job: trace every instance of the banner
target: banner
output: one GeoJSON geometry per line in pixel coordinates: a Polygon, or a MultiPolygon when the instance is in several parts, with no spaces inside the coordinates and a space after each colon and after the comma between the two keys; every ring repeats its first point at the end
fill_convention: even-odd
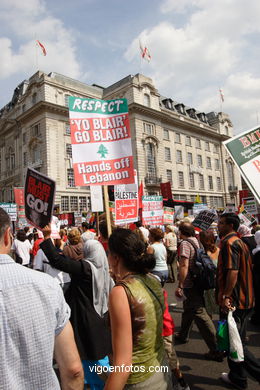
{"type": "Polygon", "coordinates": [[[126,99],[106,100],[88,99],[69,97],[69,109],[71,133],[72,155],[75,180],[76,186],[101,185],[116,185],[134,183],[133,161],[130,129],[127,100],[126,99]]]}
{"type": "Polygon", "coordinates": [[[114,187],[115,207],[115,224],[117,225],[130,223],[138,221],[138,194],[137,175],[136,170],[134,171],[135,177],[135,183],[131,184],[116,186],[114,187]]]}
{"type": "Polygon", "coordinates": [[[80,212],[74,212],[74,223],[75,227],[81,227],[83,221],[82,218],[82,213],[80,212]]]}
{"type": "Polygon", "coordinates": [[[25,192],[24,196],[25,200],[25,214],[28,221],[34,226],[39,229],[43,228],[50,223],[53,211],[55,192],[55,181],[54,181],[41,173],[32,169],[33,168],[27,168],[27,171],[25,187],[25,192]]]}
{"type": "Polygon", "coordinates": [[[142,215],[142,221],[143,225],[148,225],[152,226],[163,225],[163,200],[162,196],[143,196],[142,199],[143,210],[142,215]]]}
{"type": "Polygon", "coordinates": [[[247,197],[242,199],[242,202],[247,213],[251,214],[250,215],[259,213],[258,212],[257,205],[255,199],[252,197],[247,197]]]}
{"type": "Polygon", "coordinates": [[[14,188],[14,194],[15,202],[17,206],[17,211],[18,221],[17,226],[20,230],[21,229],[28,225],[25,216],[24,194],[24,188],[14,188]]]}
{"type": "Polygon", "coordinates": [[[240,172],[259,204],[260,202],[260,128],[258,127],[249,130],[244,132],[228,140],[223,142],[224,145],[240,171],[240,172]]]}
{"type": "Polygon", "coordinates": [[[184,207],[179,205],[175,205],[174,210],[175,208],[174,220],[178,218],[180,220],[184,218],[184,207]]]}
{"type": "Polygon", "coordinates": [[[94,212],[102,212],[104,209],[103,201],[102,186],[90,186],[91,204],[91,211],[94,212]]]}
{"type": "Polygon", "coordinates": [[[171,184],[170,182],[166,182],[164,183],[160,183],[160,187],[162,196],[164,199],[172,199],[173,197],[172,198],[171,184]]]}
{"type": "Polygon", "coordinates": [[[174,217],[174,210],[173,208],[165,207],[162,209],[164,210],[163,219],[163,224],[166,225],[173,225],[174,217]]]}
{"type": "Polygon", "coordinates": [[[72,212],[68,213],[66,213],[60,214],[58,215],[58,219],[60,223],[60,226],[74,226],[74,213],[72,212]]]}
{"type": "Polygon", "coordinates": [[[217,220],[217,214],[215,210],[214,211],[210,210],[203,210],[198,214],[192,223],[193,226],[205,231],[208,230],[212,223],[217,220]]]}
{"type": "Polygon", "coordinates": [[[237,208],[235,203],[228,203],[227,202],[226,207],[223,213],[235,213],[237,212],[237,208]]]}
{"type": "Polygon", "coordinates": [[[252,223],[257,222],[255,218],[250,215],[252,214],[247,213],[246,210],[244,210],[238,214],[238,216],[240,219],[240,223],[245,225],[249,227],[250,227],[252,223]]]}
{"type": "Polygon", "coordinates": [[[9,216],[11,221],[13,222],[17,220],[17,208],[16,204],[12,203],[0,203],[0,207],[6,211],[6,212],[9,216]]]}

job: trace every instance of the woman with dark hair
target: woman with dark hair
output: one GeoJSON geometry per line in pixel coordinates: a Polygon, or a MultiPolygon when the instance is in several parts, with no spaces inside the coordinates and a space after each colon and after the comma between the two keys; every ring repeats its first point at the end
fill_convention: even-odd
{"type": "Polygon", "coordinates": [[[162,241],[164,237],[164,234],[160,228],[153,228],[149,230],[149,240],[151,244],[147,249],[148,253],[153,254],[155,258],[156,263],[154,268],[151,272],[159,278],[161,282],[162,287],[168,278],[167,254],[167,252],[165,246],[162,241]]]}
{"type": "Polygon", "coordinates": [[[114,230],[108,241],[109,251],[109,260],[110,268],[117,284],[112,290],[109,297],[109,312],[112,332],[113,362],[114,367],[125,367],[125,370],[115,371],[109,375],[105,388],[107,390],[135,389],[139,388],[153,390],[161,390],[170,389],[168,372],[164,373],[159,367],[165,364],[164,346],[162,337],[164,304],[164,298],[159,281],[148,272],[155,267],[155,259],[153,254],[147,253],[144,242],[131,230],[119,228],[114,230]],[[152,373],[150,367],[155,367],[152,373]]]}
{"type": "MultiPolygon", "coordinates": [[[[215,237],[213,232],[211,231],[201,231],[199,234],[199,238],[202,245],[206,253],[211,259],[217,268],[219,249],[216,245],[215,242],[215,237]]],[[[206,310],[210,317],[212,318],[213,314],[218,314],[219,312],[219,307],[216,303],[215,294],[215,289],[212,289],[204,291],[204,297],[206,310]]]]}
{"type": "Polygon", "coordinates": [[[25,266],[28,267],[30,262],[30,252],[32,248],[32,244],[30,242],[27,238],[26,233],[24,230],[19,230],[16,235],[16,238],[13,243],[11,250],[14,252],[15,256],[15,260],[16,262],[25,266]]]}
{"type": "Polygon", "coordinates": [[[71,309],[71,316],[70,320],[74,331],[75,339],[84,368],[86,383],[90,384],[92,389],[103,389],[104,385],[103,381],[98,377],[94,369],[95,364],[109,366],[108,355],[111,351],[111,341],[109,327],[106,320],[108,309],[108,298],[110,290],[114,284],[109,274],[108,261],[104,250],[101,244],[96,240],[88,240],[84,245],[84,259],[76,261],[59,253],[54,246],[50,238],[51,231],[49,227],[44,227],[43,232],[45,240],[39,245],[48,259],[51,266],[59,270],[69,273],[71,278],[71,282],[69,287],[65,294],[65,298],[71,309]]]}

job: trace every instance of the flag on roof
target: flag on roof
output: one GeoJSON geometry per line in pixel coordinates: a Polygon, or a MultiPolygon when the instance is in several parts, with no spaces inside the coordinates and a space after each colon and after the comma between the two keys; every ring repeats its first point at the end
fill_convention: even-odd
{"type": "Polygon", "coordinates": [[[222,89],[220,88],[219,90],[221,101],[224,102],[224,94],[222,89]]]}
{"type": "Polygon", "coordinates": [[[47,52],[43,44],[38,40],[36,40],[37,45],[41,48],[43,55],[46,56],[47,52]]]}
{"type": "Polygon", "coordinates": [[[149,51],[147,47],[142,45],[141,41],[139,41],[139,43],[141,54],[142,59],[146,60],[146,61],[150,62],[151,58],[151,56],[149,51]]]}

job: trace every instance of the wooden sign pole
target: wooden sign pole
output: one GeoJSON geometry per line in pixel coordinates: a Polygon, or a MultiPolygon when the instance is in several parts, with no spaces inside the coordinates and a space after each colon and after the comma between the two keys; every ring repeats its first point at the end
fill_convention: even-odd
{"type": "Polygon", "coordinates": [[[109,206],[108,186],[104,185],[106,186],[103,186],[104,194],[104,201],[105,205],[106,219],[107,224],[108,238],[111,235],[112,231],[111,226],[111,222],[109,206]]]}

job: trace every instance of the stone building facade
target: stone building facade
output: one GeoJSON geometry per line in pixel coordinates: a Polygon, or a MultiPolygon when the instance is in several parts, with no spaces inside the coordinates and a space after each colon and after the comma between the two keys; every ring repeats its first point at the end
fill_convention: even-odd
{"type": "Polygon", "coordinates": [[[160,182],[171,182],[174,199],[194,201],[198,194],[203,203],[222,209],[228,202],[237,203],[237,193],[241,186],[241,177],[222,146],[223,141],[233,136],[233,126],[227,114],[212,112],[208,114],[203,113],[161,95],[155,87],[153,80],[140,74],[129,76],[106,88],[96,85],[91,86],[55,73],[46,74],[39,71],[28,80],[23,81],[14,91],[12,101],[0,110],[0,201],[8,202],[13,200],[13,187],[23,187],[27,165],[56,180],[56,204],[60,206],[60,212],[89,210],[90,204],[89,187],[75,187],[72,165],[68,104],[68,96],[74,96],[103,99],[127,98],[128,102],[134,159],[138,174],[139,182],[143,181],[145,194],[160,194],[160,182]]]}

